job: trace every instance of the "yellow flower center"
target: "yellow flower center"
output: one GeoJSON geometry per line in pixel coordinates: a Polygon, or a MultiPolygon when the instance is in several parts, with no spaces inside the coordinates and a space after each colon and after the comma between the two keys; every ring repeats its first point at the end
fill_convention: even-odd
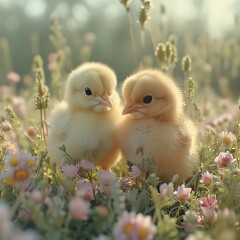
{"type": "Polygon", "coordinates": [[[17,166],[19,161],[18,160],[16,157],[12,157],[9,162],[11,163],[9,164],[13,167],[17,166]]]}
{"type": "Polygon", "coordinates": [[[139,239],[143,240],[144,238],[145,240],[148,234],[148,230],[144,227],[140,227],[138,231],[138,235],[139,239]]]}
{"type": "Polygon", "coordinates": [[[30,167],[34,167],[35,165],[35,161],[31,159],[32,160],[28,160],[27,162],[27,166],[30,167]]]}
{"type": "Polygon", "coordinates": [[[223,143],[226,145],[229,145],[231,142],[231,138],[229,136],[225,136],[223,139],[223,143]]]}
{"type": "Polygon", "coordinates": [[[133,229],[133,228],[132,224],[128,223],[124,225],[123,229],[123,233],[126,235],[130,235],[132,233],[133,229]]]}
{"type": "Polygon", "coordinates": [[[20,169],[16,171],[14,175],[16,180],[21,181],[23,181],[27,179],[29,175],[28,171],[25,169],[20,169]]]}
{"type": "Polygon", "coordinates": [[[9,185],[14,185],[16,181],[14,180],[16,179],[10,177],[5,179],[5,183],[9,185]]]}

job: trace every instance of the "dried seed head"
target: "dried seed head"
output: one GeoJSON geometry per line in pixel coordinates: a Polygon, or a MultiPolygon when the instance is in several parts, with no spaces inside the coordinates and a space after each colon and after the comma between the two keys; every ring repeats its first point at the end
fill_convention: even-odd
{"type": "Polygon", "coordinates": [[[163,15],[166,13],[166,9],[164,5],[162,3],[160,6],[160,14],[163,15]]]}
{"type": "Polygon", "coordinates": [[[149,10],[152,6],[151,0],[141,0],[144,8],[147,10],[149,10]]]}
{"type": "Polygon", "coordinates": [[[164,62],[164,61],[166,57],[166,49],[164,44],[163,43],[159,43],[156,48],[155,53],[156,56],[159,62],[160,63],[164,62]]]}
{"type": "Polygon", "coordinates": [[[177,50],[175,46],[172,46],[172,52],[169,60],[170,64],[174,66],[177,62],[178,58],[177,60],[177,50]]]}
{"type": "Polygon", "coordinates": [[[129,10],[129,6],[132,0],[119,0],[122,5],[124,6],[127,11],[129,10]]]}
{"type": "Polygon", "coordinates": [[[173,47],[171,43],[171,42],[168,41],[166,44],[166,57],[169,61],[170,59],[170,58],[173,52],[173,47]]]}
{"type": "Polygon", "coordinates": [[[177,37],[174,35],[170,35],[168,39],[174,47],[175,46],[177,45],[177,37]]]}
{"type": "Polygon", "coordinates": [[[142,28],[144,28],[147,22],[150,18],[149,16],[148,9],[147,9],[143,6],[141,6],[141,9],[139,15],[139,21],[141,25],[142,28]]]}
{"type": "Polygon", "coordinates": [[[46,109],[48,105],[49,99],[49,91],[48,87],[45,83],[45,75],[43,69],[43,63],[42,59],[38,54],[34,59],[33,65],[33,69],[35,73],[35,97],[35,103],[36,109],[46,109]]]}
{"type": "Polygon", "coordinates": [[[185,72],[190,72],[191,70],[191,59],[189,55],[185,56],[182,60],[182,71],[185,72]]]}
{"type": "Polygon", "coordinates": [[[193,77],[189,77],[187,83],[187,98],[189,102],[193,102],[194,95],[195,91],[195,83],[193,79],[191,78],[193,77]]]}
{"type": "Polygon", "coordinates": [[[40,55],[37,55],[34,57],[32,69],[34,72],[37,71],[43,67],[43,61],[40,55]]]}

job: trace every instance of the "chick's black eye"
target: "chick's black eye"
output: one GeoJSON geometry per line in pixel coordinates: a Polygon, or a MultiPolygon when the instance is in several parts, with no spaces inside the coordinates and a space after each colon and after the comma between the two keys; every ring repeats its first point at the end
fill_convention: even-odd
{"type": "Polygon", "coordinates": [[[143,98],[143,103],[148,104],[152,102],[152,96],[150,95],[148,95],[143,98]]]}
{"type": "Polygon", "coordinates": [[[90,88],[86,87],[85,90],[86,95],[90,96],[91,94],[92,96],[92,92],[90,88]]]}

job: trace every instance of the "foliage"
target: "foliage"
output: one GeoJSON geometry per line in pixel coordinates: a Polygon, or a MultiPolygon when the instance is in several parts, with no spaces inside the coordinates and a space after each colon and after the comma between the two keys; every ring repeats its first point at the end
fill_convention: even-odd
{"type": "MultiPolygon", "coordinates": [[[[57,99],[61,98],[63,83],[72,66],[69,60],[70,50],[61,29],[60,21],[54,13],[51,17],[51,30],[50,39],[55,49],[51,62],[51,80],[48,87],[45,77],[42,58],[38,55],[34,58],[33,67],[35,78],[30,78],[34,84],[28,84],[22,93],[16,89],[18,78],[14,75],[8,75],[9,85],[1,87],[0,118],[1,122],[0,137],[0,217],[1,226],[0,231],[0,239],[15,239],[19,237],[31,239],[120,239],[189,239],[238,239],[240,214],[240,170],[239,166],[240,136],[239,103],[233,103],[216,95],[210,99],[213,104],[206,98],[207,93],[198,91],[199,87],[211,92],[211,87],[205,78],[201,82],[201,76],[194,66],[204,60],[197,49],[200,43],[187,43],[187,48],[192,50],[179,63],[177,59],[178,53],[176,38],[172,35],[155,46],[155,56],[161,70],[172,76],[176,68],[182,67],[182,79],[186,105],[186,112],[199,126],[200,137],[199,146],[200,164],[186,183],[180,186],[175,185],[176,175],[170,183],[161,183],[157,176],[154,161],[150,156],[143,159],[147,174],[143,176],[137,166],[131,165],[123,159],[109,171],[103,170],[84,159],[77,163],[68,154],[64,145],[59,148],[65,153],[68,164],[60,167],[51,162],[47,152],[46,137],[48,129],[47,115],[57,99]],[[30,104],[35,98],[35,106],[30,104]]],[[[149,28],[151,1],[142,0],[138,18],[142,35],[142,45],[149,28]]],[[[226,68],[231,70],[226,78],[236,78],[239,67],[233,49],[240,49],[235,41],[231,48],[225,53],[219,53],[222,61],[232,61],[226,68]]],[[[208,60],[216,57],[213,40],[207,37],[206,41],[210,50],[207,56],[208,60]]],[[[222,70],[219,62],[213,61],[211,68],[212,73],[220,75],[222,70]]],[[[130,18],[131,1],[120,1],[130,18]]],[[[143,58],[138,65],[143,68],[152,64],[151,60],[143,58]]],[[[210,82],[212,75],[205,71],[210,82]]],[[[229,42],[222,42],[222,46],[228,46],[229,42]]],[[[162,5],[162,14],[166,14],[162,5]]]]}

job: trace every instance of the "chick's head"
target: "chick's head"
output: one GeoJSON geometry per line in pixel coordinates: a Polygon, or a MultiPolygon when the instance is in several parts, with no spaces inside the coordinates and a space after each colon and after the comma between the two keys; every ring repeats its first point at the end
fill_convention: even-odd
{"type": "Polygon", "coordinates": [[[73,109],[78,110],[91,110],[95,112],[100,112],[109,111],[112,107],[112,102],[111,97],[115,90],[117,82],[115,73],[107,66],[103,64],[97,63],[85,63],[79,67],[70,74],[66,84],[65,90],[65,94],[64,98],[73,109]]]}
{"type": "Polygon", "coordinates": [[[130,114],[137,119],[150,117],[153,118],[160,118],[168,120],[176,118],[183,110],[183,101],[182,94],[180,90],[172,79],[161,72],[157,70],[151,69],[147,69],[139,72],[129,77],[124,81],[122,89],[122,94],[125,105],[123,110],[123,114],[130,114]]]}

